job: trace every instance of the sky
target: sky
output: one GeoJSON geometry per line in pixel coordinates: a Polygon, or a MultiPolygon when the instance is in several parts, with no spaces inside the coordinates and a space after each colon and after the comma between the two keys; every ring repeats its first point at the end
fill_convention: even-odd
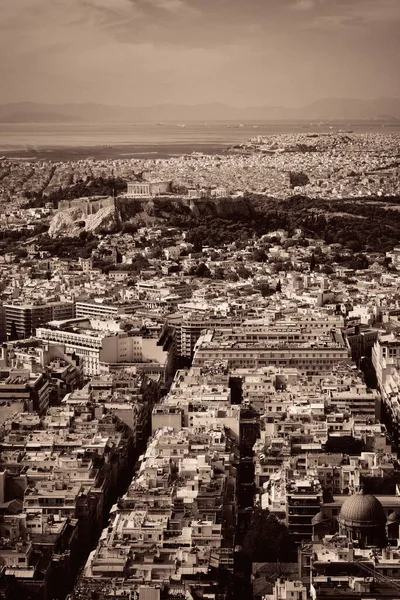
{"type": "Polygon", "coordinates": [[[400,53],[400,0],[1,0],[0,33],[0,103],[27,101],[55,103],[74,102],[93,102],[130,106],[156,105],[162,103],[191,104],[222,102],[235,106],[278,105],[297,107],[327,97],[366,98],[383,97],[400,97],[399,57],[400,53]]]}

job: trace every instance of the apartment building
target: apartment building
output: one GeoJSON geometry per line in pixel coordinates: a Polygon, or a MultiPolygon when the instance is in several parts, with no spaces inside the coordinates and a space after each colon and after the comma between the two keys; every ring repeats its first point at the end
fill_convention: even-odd
{"type": "Polygon", "coordinates": [[[400,370],[400,335],[393,332],[386,334],[380,334],[372,349],[372,361],[380,388],[384,388],[388,376],[389,376],[396,370],[400,370]]]}
{"type": "Polygon", "coordinates": [[[229,318],[210,315],[205,315],[197,313],[179,313],[167,317],[167,324],[174,329],[176,337],[177,356],[191,360],[193,357],[195,346],[203,330],[208,329],[219,331],[224,331],[233,327],[238,326],[242,323],[242,319],[238,317],[233,317],[229,318]]]}
{"type": "Polygon", "coordinates": [[[6,323],[5,314],[5,310],[4,306],[0,303],[0,343],[2,343],[6,340],[7,336],[6,323]]]}
{"type": "Polygon", "coordinates": [[[98,302],[75,302],[75,312],[76,318],[84,318],[86,317],[107,320],[112,319],[116,319],[122,315],[134,314],[137,308],[137,305],[123,304],[125,305],[115,305],[105,304],[98,302]]]}
{"type": "Polygon", "coordinates": [[[49,400],[51,389],[49,381],[45,374],[41,372],[32,372],[28,369],[6,368],[0,369],[0,402],[2,406],[2,420],[18,411],[31,412],[37,412],[41,415],[45,413],[49,405],[49,400]]]}
{"type": "Polygon", "coordinates": [[[178,355],[187,358],[193,358],[195,346],[202,332],[207,329],[219,333],[223,332],[228,339],[244,342],[251,340],[264,341],[280,341],[284,342],[317,340],[321,335],[328,335],[332,329],[342,327],[344,323],[343,317],[332,315],[313,316],[309,315],[299,315],[297,319],[283,319],[279,316],[266,319],[246,319],[242,316],[232,316],[226,317],[208,314],[194,313],[180,313],[168,316],[167,324],[175,329],[178,355]]]}
{"type": "Polygon", "coordinates": [[[174,587],[202,579],[202,586],[215,585],[213,570],[222,568],[232,572],[233,564],[233,528],[228,525],[236,520],[236,470],[232,458],[234,444],[219,425],[206,429],[181,429],[177,431],[167,427],[156,431],[140,461],[139,469],[127,491],[112,514],[109,527],[105,529],[94,552],[90,556],[77,586],[80,591],[90,590],[93,578],[100,580],[104,589],[108,589],[112,583],[111,579],[117,577],[121,596],[128,589],[140,592],[144,580],[149,587],[149,594],[157,594],[158,587],[173,582],[174,587]]]}
{"type": "Polygon", "coordinates": [[[64,320],[73,318],[75,310],[74,303],[70,302],[55,302],[44,304],[32,304],[28,305],[20,304],[5,304],[4,307],[7,339],[25,339],[34,335],[37,328],[53,320],[64,320]]]}
{"type": "Polygon", "coordinates": [[[288,481],[288,487],[286,495],[286,504],[287,524],[290,532],[293,536],[296,544],[300,544],[303,541],[312,538],[312,519],[319,512],[322,501],[322,487],[318,479],[306,478],[296,478],[288,481]]]}
{"type": "Polygon", "coordinates": [[[93,329],[89,320],[84,320],[45,328],[38,328],[36,334],[38,338],[52,342],[64,344],[67,352],[72,352],[83,359],[83,369],[86,376],[100,375],[102,365],[136,363],[149,363],[153,362],[165,365],[168,360],[168,352],[163,350],[163,347],[158,345],[158,340],[153,338],[146,339],[139,336],[130,335],[124,332],[112,332],[107,330],[93,329]]]}
{"type": "Polygon", "coordinates": [[[358,363],[363,356],[367,356],[370,357],[372,353],[372,349],[378,338],[378,329],[372,329],[366,326],[355,325],[354,327],[348,327],[344,332],[345,337],[350,347],[352,355],[352,359],[358,363]]]}
{"type": "MultiPolygon", "coordinates": [[[[359,600],[366,598],[399,600],[400,596],[400,574],[399,563],[400,557],[397,547],[379,548],[353,542],[344,535],[326,535],[320,539],[316,539],[312,542],[306,542],[299,550],[299,575],[302,581],[310,585],[311,597],[317,600],[334,600],[338,597],[348,599],[352,598],[359,600]]],[[[357,514],[360,521],[367,521],[367,515],[360,507],[357,514]]],[[[374,517],[379,516],[373,512],[374,505],[369,514],[374,517]]],[[[371,507],[374,500],[370,500],[371,507]]],[[[324,518],[322,511],[320,518],[324,518]]]]}
{"type": "Polygon", "coordinates": [[[130,373],[117,372],[111,375],[93,378],[89,384],[90,398],[100,408],[104,408],[106,412],[115,415],[128,426],[131,431],[134,445],[141,444],[147,439],[150,432],[151,412],[161,393],[161,378],[157,381],[154,377],[150,377],[142,372],[135,375],[130,373]]]}
{"type": "Polygon", "coordinates": [[[211,331],[200,337],[196,345],[193,363],[194,366],[200,366],[211,360],[227,360],[231,368],[240,368],[263,367],[271,365],[278,367],[291,368],[297,369],[301,375],[311,376],[329,372],[340,362],[350,363],[350,352],[344,343],[338,342],[328,336],[315,341],[303,342],[296,340],[283,342],[266,340],[236,341],[224,336],[216,336],[211,331]]]}
{"type": "Polygon", "coordinates": [[[372,350],[372,361],[376,374],[382,400],[381,409],[381,418],[386,424],[396,444],[400,444],[400,338],[400,334],[393,332],[386,334],[380,334],[372,350]]]}
{"type": "Polygon", "coordinates": [[[29,413],[20,413],[4,423],[2,442],[4,449],[0,458],[0,469],[4,474],[0,482],[4,513],[8,511],[9,501],[17,497],[23,501],[19,512],[0,519],[0,537],[8,538],[8,547],[0,546],[0,560],[10,568],[9,575],[15,576],[19,592],[15,598],[36,597],[57,597],[61,593],[65,596],[82,561],[94,543],[108,513],[131,469],[132,457],[131,434],[114,415],[97,411],[92,400],[82,394],[72,402],[66,401],[62,406],[49,408],[45,416],[29,413]],[[33,561],[28,546],[33,543],[35,554],[33,561]],[[32,580],[37,587],[37,595],[33,594],[32,580]],[[38,551],[43,551],[42,559],[38,561],[38,551]]]}

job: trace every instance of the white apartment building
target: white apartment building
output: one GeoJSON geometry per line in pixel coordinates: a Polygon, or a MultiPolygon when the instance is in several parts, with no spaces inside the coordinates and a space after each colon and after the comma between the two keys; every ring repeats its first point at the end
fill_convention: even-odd
{"type": "Polygon", "coordinates": [[[376,375],[382,398],[382,414],[390,432],[396,444],[400,443],[400,336],[393,333],[387,334],[380,334],[372,350],[372,362],[375,369],[376,375]]]}
{"type": "Polygon", "coordinates": [[[98,302],[75,302],[75,313],[77,318],[89,317],[107,320],[110,319],[114,319],[121,315],[134,313],[137,307],[133,305],[111,305],[98,302]]]}
{"type": "Polygon", "coordinates": [[[282,368],[297,368],[300,374],[306,376],[329,372],[340,362],[350,362],[350,352],[347,347],[339,343],[326,341],[304,342],[272,342],[268,340],[247,342],[227,340],[223,338],[210,339],[210,333],[200,337],[196,345],[193,366],[201,366],[210,361],[228,361],[231,368],[256,368],[271,365],[282,368]]]}
{"type": "Polygon", "coordinates": [[[376,373],[379,385],[382,390],[386,382],[387,376],[392,374],[396,370],[400,370],[400,337],[394,333],[388,334],[380,334],[372,350],[372,360],[376,373]]]}
{"type": "Polygon", "coordinates": [[[83,373],[88,376],[100,375],[100,364],[134,363],[154,361],[164,363],[166,354],[161,346],[157,346],[157,339],[144,339],[140,336],[131,336],[126,333],[115,333],[85,329],[81,330],[70,330],[51,328],[38,328],[36,334],[38,338],[64,344],[67,352],[74,353],[83,359],[83,373]]]}

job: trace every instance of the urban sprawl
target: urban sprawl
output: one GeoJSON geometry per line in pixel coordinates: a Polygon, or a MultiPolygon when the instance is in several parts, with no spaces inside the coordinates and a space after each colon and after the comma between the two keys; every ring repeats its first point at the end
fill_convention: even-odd
{"type": "Polygon", "coordinates": [[[0,158],[0,600],[224,600],[248,598],[263,600],[400,599],[400,183],[400,135],[342,133],[279,135],[255,138],[220,155],[193,154],[165,159],[82,160],[70,163],[0,158]]]}

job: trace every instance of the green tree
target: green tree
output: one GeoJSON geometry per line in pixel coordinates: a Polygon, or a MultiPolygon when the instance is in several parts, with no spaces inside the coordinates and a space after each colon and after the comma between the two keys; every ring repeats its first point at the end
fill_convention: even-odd
{"type": "Polygon", "coordinates": [[[310,181],[308,175],[303,172],[290,172],[289,175],[290,180],[290,184],[292,188],[307,185],[310,181]]]}
{"type": "Polygon", "coordinates": [[[159,259],[163,257],[163,253],[161,247],[159,246],[154,246],[151,250],[150,254],[150,258],[155,259],[159,259]]]}
{"type": "Polygon", "coordinates": [[[294,545],[288,530],[285,524],[279,520],[267,510],[256,508],[253,514],[249,529],[246,534],[243,545],[244,551],[252,562],[290,562],[294,554],[294,545]]]}
{"type": "Polygon", "coordinates": [[[207,278],[211,277],[211,274],[208,268],[204,263],[200,263],[197,267],[194,272],[194,275],[197,277],[203,278],[207,278]]]}
{"type": "Polygon", "coordinates": [[[229,281],[237,282],[239,279],[239,277],[236,272],[232,271],[228,271],[226,274],[226,279],[229,281]]]}
{"type": "Polygon", "coordinates": [[[239,277],[243,279],[248,279],[250,276],[251,278],[251,271],[248,270],[244,265],[240,264],[237,269],[237,273],[239,277]]]}
{"type": "Polygon", "coordinates": [[[214,271],[214,278],[216,279],[223,280],[225,279],[225,275],[224,270],[220,267],[216,267],[214,271]]]}
{"type": "Polygon", "coordinates": [[[267,260],[267,256],[265,250],[257,248],[253,253],[253,260],[256,262],[264,262],[267,260]]]}
{"type": "Polygon", "coordinates": [[[271,289],[270,285],[267,283],[261,283],[258,285],[258,289],[263,297],[267,297],[272,295],[273,291],[271,289]]]}

